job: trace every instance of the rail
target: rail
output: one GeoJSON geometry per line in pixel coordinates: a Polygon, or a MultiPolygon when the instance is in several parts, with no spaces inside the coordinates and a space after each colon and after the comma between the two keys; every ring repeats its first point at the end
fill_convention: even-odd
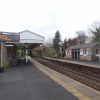
{"type": "Polygon", "coordinates": [[[44,58],[39,58],[35,60],[37,60],[37,61],[45,65],[50,68],[52,68],[52,69],[57,71],[67,76],[72,78],[85,84],[93,88],[95,88],[95,89],[100,91],[100,69],[87,66],[83,65],[85,66],[81,65],[74,64],[72,63],[73,64],[66,62],[64,62],[56,60],[44,58]]]}

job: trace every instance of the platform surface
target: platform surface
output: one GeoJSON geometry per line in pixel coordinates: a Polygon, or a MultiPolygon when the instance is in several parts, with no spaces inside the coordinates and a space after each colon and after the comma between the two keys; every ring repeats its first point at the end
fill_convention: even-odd
{"type": "Polygon", "coordinates": [[[56,58],[44,57],[44,58],[56,60],[63,62],[75,64],[81,65],[85,66],[83,65],[91,67],[100,68],[100,62],[96,62],[88,61],[84,61],[72,60],[65,59],[61,58],[63,59],[59,58],[60,59],[56,58]]]}
{"type": "MultiPolygon", "coordinates": [[[[83,84],[68,77],[64,75],[62,75],[62,74],[51,69],[46,66],[43,65],[37,62],[33,59],[30,60],[34,63],[34,65],[39,69],[53,80],[58,84],[63,87],[66,91],[70,93],[76,97],[80,100],[100,100],[100,91],[98,91],[88,86],[83,84]]],[[[63,100],[62,98],[61,100],[63,100]]]]}
{"type": "Polygon", "coordinates": [[[40,65],[36,67],[35,66],[31,64],[32,65],[26,65],[28,66],[21,65],[7,69],[4,71],[6,72],[0,73],[0,100],[77,100],[79,99],[70,92],[66,90],[66,89],[56,82],[49,76],[39,69],[38,67],[42,67],[40,65]]]}

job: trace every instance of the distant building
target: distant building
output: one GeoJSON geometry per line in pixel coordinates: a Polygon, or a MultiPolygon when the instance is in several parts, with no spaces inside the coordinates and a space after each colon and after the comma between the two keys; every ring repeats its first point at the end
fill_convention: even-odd
{"type": "Polygon", "coordinates": [[[66,57],[71,59],[78,60],[86,60],[90,61],[91,60],[100,61],[99,58],[100,60],[100,43],[96,42],[94,43],[89,43],[82,45],[71,46],[67,48],[66,53],[66,57]]]}

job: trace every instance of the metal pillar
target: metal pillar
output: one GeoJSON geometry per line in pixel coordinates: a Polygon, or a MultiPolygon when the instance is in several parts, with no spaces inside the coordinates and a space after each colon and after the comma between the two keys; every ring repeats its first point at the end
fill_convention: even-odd
{"type": "Polygon", "coordinates": [[[28,45],[26,43],[25,48],[25,61],[27,64],[28,60],[28,45]]]}
{"type": "Polygon", "coordinates": [[[74,61],[75,59],[75,50],[73,50],[74,54],[74,61]]]}
{"type": "Polygon", "coordinates": [[[78,51],[80,50],[76,50],[77,54],[77,59],[79,59],[79,56],[78,51]]]}
{"type": "Polygon", "coordinates": [[[26,64],[28,61],[28,49],[26,49],[25,53],[26,55],[25,54],[26,64]]]}

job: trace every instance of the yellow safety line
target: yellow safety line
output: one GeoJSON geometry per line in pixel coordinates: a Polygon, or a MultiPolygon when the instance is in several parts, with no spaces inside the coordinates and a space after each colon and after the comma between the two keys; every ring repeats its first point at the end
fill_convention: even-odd
{"type": "Polygon", "coordinates": [[[74,87],[72,85],[68,84],[62,80],[61,81],[61,77],[59,75],[55,74],[56,73],[51,74],[48,72],[47,71],[45,67],[44,69],[45,66],[32,59],[33,60],[31,60],[33,64],[34,62],[34,65],[38,68],[44,73],[47,75],[56,82],[56,83],[60,85],[66,90],[71,93],[75,96],[80,100],[91,100],[93,99],[85,95],[78,90],[74,87]],[[39,67],[42,66],[44,67],[39,67]]]}

